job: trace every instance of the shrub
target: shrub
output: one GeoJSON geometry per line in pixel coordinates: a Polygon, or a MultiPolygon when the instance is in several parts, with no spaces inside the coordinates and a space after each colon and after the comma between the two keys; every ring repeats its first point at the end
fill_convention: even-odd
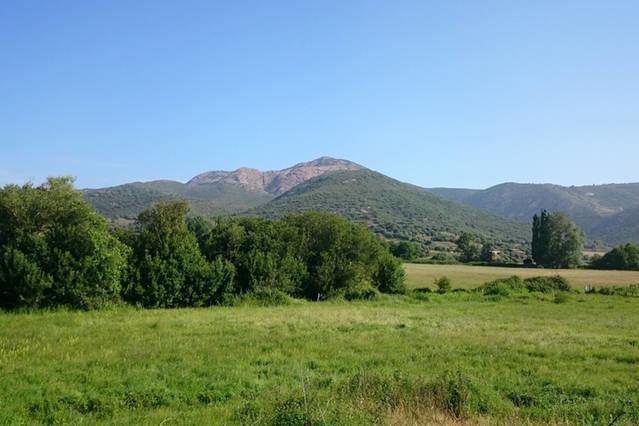
{"type": "Polygon", "coordinates": [[[141,213],[138,219],[141,227],[134,244],[130,261],[129,282],[124,294],[128,301],[150,307],[208,306],[218,302],[219,291],[225,292],[230,286],[228,280],[233,278],[234,273],[230,266],[223,262],[215,262],[215,274],[210,263],[202,256],[195,237],[188,229],[185,221],[188,208],[187,202],[163,202],[141,213]]]}
{"type": "Polygon", "coordinates": [[[524,284],[528,291],[532,292],[536,292],[549,293],[556,291],[571,291],[571,286],[567,279],[558,275],[557,276],[547,277],[535,277],[529,278],[524,280],[524,284]]]}
{"type": "Polygon", "coordinates": [[[591,267],[596,269],[619,270],[639,270],[639,246],[629,243],[614,248],[602,257],[598,258],[594,258],[591,262],[591,267]]]}
{"type": "Polygon", "coordinates": [[[524,284],[520,277],[516,276],[511,276],[513,277],[503,279],[499,279],[486,283],[477,289],[479,291],[488,296],[507,296],[514,292],[520,291],[524,289],[524,284]]]}
{"type": "Polygon", "coordinates": [[[248,293],[247,293],[230,298],[228,298],[226,304],[233,305],[264,306],[262,307],[271,306],[281,306],[290,305],[292,301],[288,295],[280,290],[271,288],[261,288],[248,293]]]}
{"type": "Polygon", "coordinates": [[[73,188],[73,180],[69,178],[49,178],[47,183],[38,187],[9,185],[0,190],[0,306],[5,308],[59,306],[85,309],[98,307],[119,298],[121,277],[126,265],[127,248],[109,233],[106,220],[101,217],[83,200],[82,195],[73,188]]]}
{"type": "Polygon", "coordinates": [[[360,285],[347,289],[344,294],[344,298],[349,301],[356,300],[374,300],[379,298],[379,291],[369,284],[360,284],[360,285]]]}
{"type": "Polygon", "coordinates": [[[443,294],[450,292],[452,288],[451,282],[449,278],[447,277],[442,277],[435,280],[435,286],[437,287],[437,291],[438,293],[443,294]]]}
{"type": "Polygon", "coordinates": [[[615,295],[627,297],[639,297],[639,285],[637,284],[626,286],[617,286],[603,287],[597,290],[593,286],[588,293],[597,293],[603,295],[615,295]]]}
{"type": "Polygon", "coordinates": [[[405,277],[405,272],[403,266],[400,261],[390,255],[382,255],[376,270],[373,275],[373,282],[381,292],[395,294],[403,294],[406,292],[405,277]]]}

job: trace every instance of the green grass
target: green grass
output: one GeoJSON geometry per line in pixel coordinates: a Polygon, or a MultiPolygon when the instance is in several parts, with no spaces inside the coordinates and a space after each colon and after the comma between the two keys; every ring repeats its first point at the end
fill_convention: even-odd
{"type": "Polygon", "coordinates": [[[454,288],[475,288],[487,282],[516,275],[525,278],[536,276],[560,275],[568,279],[576,289],[582,289],[588,285],[598,287],[603,287],[635,284],[639,284],[639,271],[612,271],[590,270],[561,270],[526,268],[515,268],[455,265],[404,264],[407,274],[407,283],[410,288],[429,287],[434,288],[434,280],[445,276],[450,279],[454,288]]]}
{"type": "Polygon", "coordinates": [[[3,313],[0,317],[0,424],[283,424],[410,424],[467,422],[608,424],[618,415],[617,425],[639,422],[639,299],[610,296],[572,295],[559,304],[550,296],[491,301],[474,294],[462,293],[445,295],[426,294],[423,301],[402,297],[388,297],[376,302],[299,302],[289,306],[164,310],[139,310],[123,308],[93,312],[3,313]]]}

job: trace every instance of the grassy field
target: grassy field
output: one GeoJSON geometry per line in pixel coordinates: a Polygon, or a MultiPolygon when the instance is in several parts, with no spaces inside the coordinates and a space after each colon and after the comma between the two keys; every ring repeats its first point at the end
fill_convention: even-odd
{"type": "Polygon", "coordinates": [[[433,287],[434,279],[446,276],[451,279],[453,287],[466,288],[475,288],[487,282],[500,278],[505,278],[515,275],[525,278],[536,276],[551,275],[560,275],[568,279],[576,289],[582,289],[587,285],[601,287],[619,285],[639,284],[639,271],[611,271],[589,270],[556,270],[525,268],[487,267],[483,266],[450,265],[406,264],[408,286],[412,288],[425,287],[433,287]]]}
{"type": "Polygon", "coordinates": [[[491,301],[474,294],[461,293],[444,295],[430,294],[423,300],[397,296],[366,302],[295,302],[290,306],[163,310],[138,310],[126,308],[89,312],[0,313],[0,424],[433,424],[531,424],[564,423],[587,424],[635,424],[639,419],[639,299],[592,295],[573,295],[567,303],[558,304],[539,296],[491,301]]]}

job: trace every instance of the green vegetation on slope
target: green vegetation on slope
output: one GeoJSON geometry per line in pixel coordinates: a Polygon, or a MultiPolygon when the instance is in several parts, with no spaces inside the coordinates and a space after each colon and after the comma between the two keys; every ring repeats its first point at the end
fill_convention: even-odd
{"type": "Polygon", "coordinates": [[[439,424],[473,422],[512,424],[603,424],[630,425],[639,422],[639,323],[636,315],[639,299],[613,296],[575,296],[564,303],[553,303],[554,298],[503,299],[497,303],[478,295],[462,294],[430,295],[424,302],[393,296],[379,302],[337,303],[300,302],[294,305],[268,308],[248,307],[169,310],[117,310],[23,314],[0,314],[0,424],[212,424],[439,424]]]}
{"type": "Polygon", "coordinates": [[[246,210],[268,202],[273,196],[266,193],[248,191],[240,186],[222,182],[209,184],[191,185],[183,184],[179,182],[163,180],[143,183],[133,183],[109,188],[84,190],[83,195],[100,213],[111,219],[135,219],[139,213],[161,201],[180,200],[185,200],[189,202],[192,214],[205,216],[231,214],[246,210]]]}
{"type": "Polygon", "coordinates": [[[567,213],[585,232],[589,239],[602,241],[608,244],[618,244],[632,241],[639,242],[639,189],[639,183],[595,185],[576,187],[567,187],[549,184],[528,184],[506,183],[483,190],[475,190],[444,188],[433,188],[428,190],[447,199],[490,211],[503,216],[526,222],[537,212],[542,209],[567,213]]]}
{"type": "Polygon", "coordinates": [[[280,217],[292,212],[312,210],[338,213],[356,222],[365,224],[377,233],[389,239],[413,240],[425,247],[435,240],[454,241],[461,231],[469,231],[482,238],[499,242],[519,243],[530,239],[530,231],[527,225],[445,200],[428,192],[421,188],[395,180],[370,170],[337,172],[311,179],[279,197],[260,207],[255,209],[250,213],[270,217],[280,217]]]}

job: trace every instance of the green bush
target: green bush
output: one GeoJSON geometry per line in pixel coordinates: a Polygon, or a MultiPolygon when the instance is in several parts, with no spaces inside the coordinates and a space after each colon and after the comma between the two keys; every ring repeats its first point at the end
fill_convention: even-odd
{"type": "Polygon", "coordinates": [[[402,294],[406,293],[405,276],[405,271],[400,261],[390,255],[382,255],[380,259],[376,270],[373,274],[372,280],[380,292],[394,294],[402,294]]]}
{"type": "Polygon", "coordinates": [[[129,264],[129,281],[124,293],[127,300],[148,307],[164,307],[208,306],[220,302],[220,297],[232,287],[231,283],[234,278],[234,269],[226,262],[215,260],[213,266],[202,256],[195,237],[186,226],[186,216],[189,206],[184,202],[163,202],[140,214],[138,220],[140,224],[140,231],[135,240],[129,264]]]}
{"type": "Polygon", "coordinates": [[[519,276],[513,276],[508,278],[503,279],[499,279],[486,283],[477,289],[477,290],[485,295],[490,296],[507,296],[514,292],[518,292],[523,290],[524,286],[523,282],[519,276]]]}
{"type": "Polygon", "coordinates": [[[549,293],[557,291],[571,291],[571,286],[567,279],[558,275],[554,276],[548,277],[535,277],[529,278],[524,280],[524,285],[528,291],[532,292],[536,292],[549,293]]]}
{"type": "Polygon", "coordinates": [[[106,220],[101,217],[83,200],[82,195],[73,188],[73,180],[69,178],[49,178],[46,184],[36,187],[29,184],[23,186],[9,185],[0,190],[0,306],[5,308],[66,306],[85,309],[101,306],[119,299],[121,276],[126,266],[127,248],[109,233],[106,220]]]}
{"type": "Polygon", "coordinates": [[[629,243],[627,244],[616,247],[607,253],[602,257],[592,260],[591,267],[595,269],[616,270],[639,270],[639,246],[629,243]]]}
{"type": "Polygon", "coordinates": [[[361,285],[349,288],[345,291],[344,296],[345,299],[350,301],[355,300],[374,300],[379,298],[379,291],[371,285],[361,284],[361,285]]]}
{"type": "Polygon", "coordinates": [[[436,279],[434,283],[437,288],[437,292],[441,294],[449,293],[452,289],[451,280],[447,277],[442,277],[437,279],[436,279]]]}

